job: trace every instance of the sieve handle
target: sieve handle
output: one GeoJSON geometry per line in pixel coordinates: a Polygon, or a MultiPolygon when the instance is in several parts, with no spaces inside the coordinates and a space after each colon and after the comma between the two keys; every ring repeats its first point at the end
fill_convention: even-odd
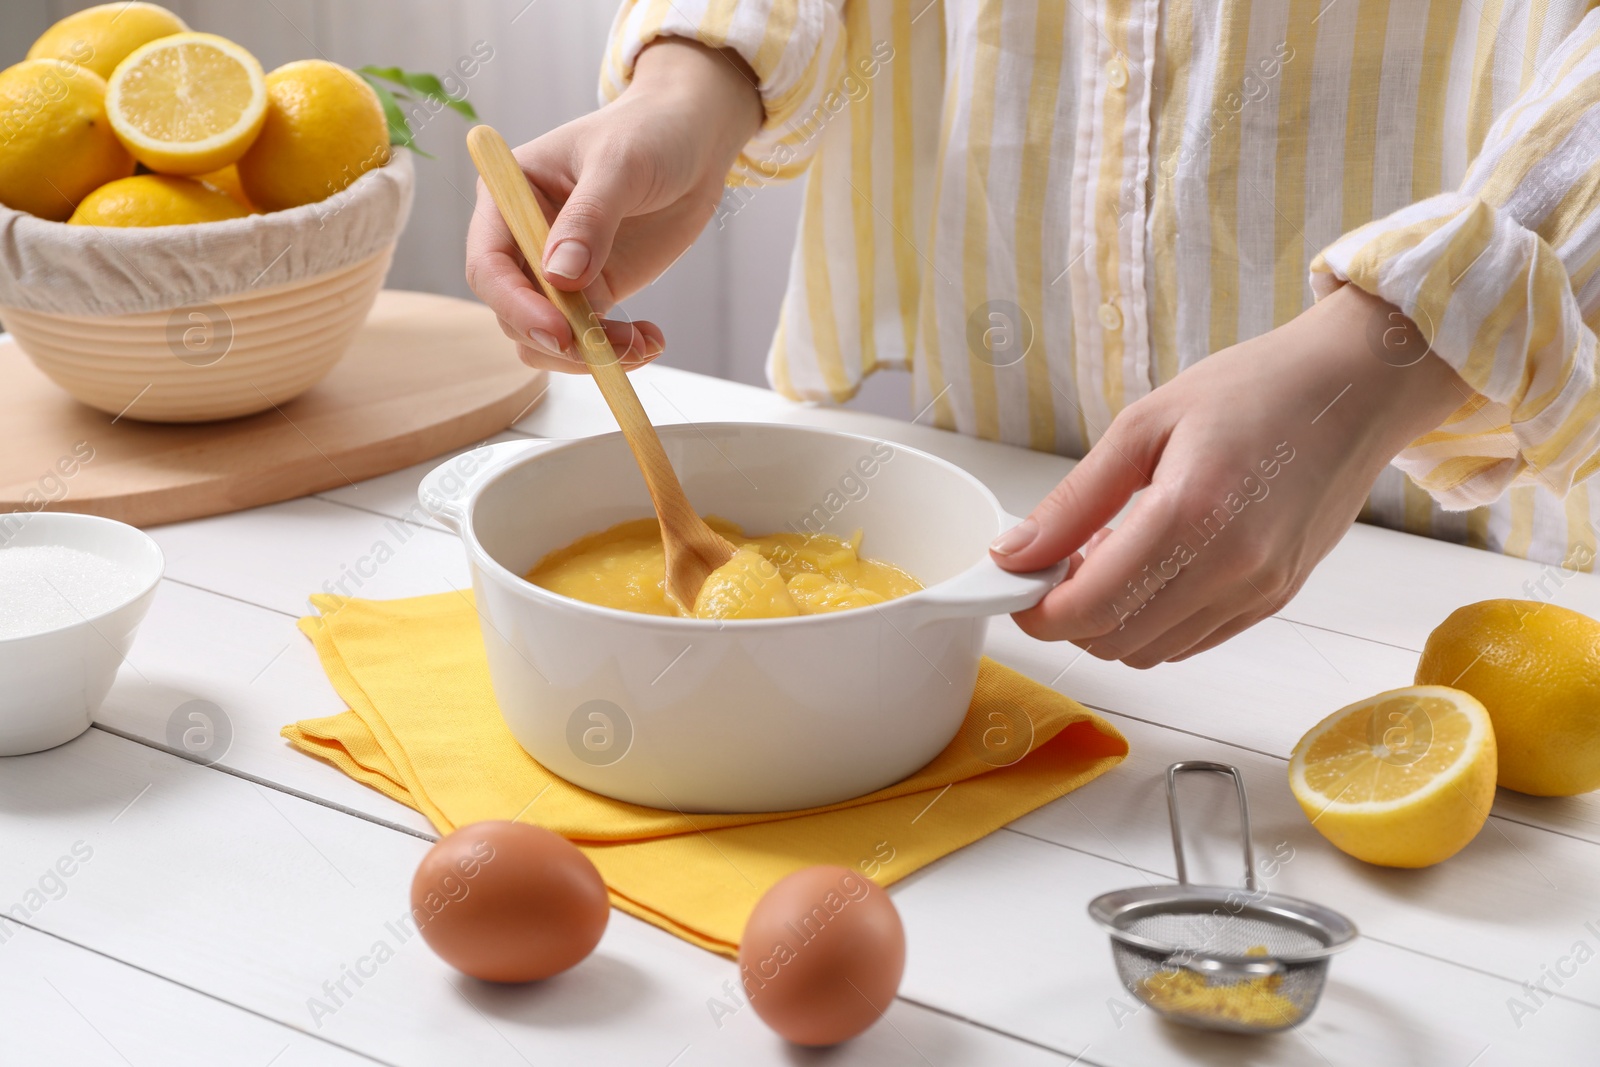
{"type": "Polygon", "coordinates": [[[1167,970],[1185,969],[1208,977],[1234,980],[1280,976],[1287,973],[1288,967],[1278,959],[1265,957],[1244,962],[1200,955],[1190,952],[1179,952],[1169,956],[1161,966],[1167,970]]]}
{"type": "Polygon", "coordinates": [[[1188,885],[1176,784],[1177,774],[1194,771],[1205,771],[1231,775],[1234,780],[1238,799],[1245,871],[1245,888],[1251,892],[1258,892],[1254,863],[1248,802],[1241,772],[1234,766],[1212,761],[1191,760],[1172,763],[1167,770],[1167,796],[1178,883],[1188,885]]]}

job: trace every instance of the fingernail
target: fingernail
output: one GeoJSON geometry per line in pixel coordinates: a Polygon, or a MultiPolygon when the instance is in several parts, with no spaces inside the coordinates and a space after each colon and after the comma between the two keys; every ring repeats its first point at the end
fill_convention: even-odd
{"type": "Polygon", "coordinates": [[[542,330],[532,327],[528,332],[529,339],[535,347],[554,354],[562,354],[564,349],[557,341],[554,336],[542,330]]]}
{"type": "Polygon", "coordinates": [[[1001,534],[990,546],[991,551],[1000,555],[1010,555],[1022,550],[1035,540],[1039,531],[1037,522],[1031,518],[1027,518],[1017,525],[1001,534]]]}
{"type": "Polygon", "coordinates": [[[589,263],[590,254],[587,248],[581,243],[575,240],[568,240],[560,243],[547,258],[545,269],[547,273],[569,279],[580,278],[589,263]]]}
{"type": "Polygon", "coordinates": [[[647,356],[652,358],[664,352],[664,344],[646,335],[644,339],[645,341],[645,352],[647,356]]]}

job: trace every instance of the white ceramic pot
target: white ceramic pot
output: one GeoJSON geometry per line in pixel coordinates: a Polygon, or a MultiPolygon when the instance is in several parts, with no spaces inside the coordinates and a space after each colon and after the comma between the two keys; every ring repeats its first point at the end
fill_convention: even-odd
{"type": "Polygon", "coordinates": [[[86,730],[109,689],[154,596],[165,565],[157,544],[139,529],[110,519],[70,513],[0,513],[0,552],[12,546],[60,545],[102,556],[131,573],[134,593],[117,604],[60,627],[0,640],[0,757],[41,751],[65,743],[86,730]]]}
{"type": "Polygon", "coordinates": [[[702,512],[731,519],[753,534],[806,529],[845,536],[864,529],[864,553],[898,565],[923,582],[925,590],[872,608],[789,619],[718,621],[647,616],[590,605],[539,588],[521,578],[544,554],[612,524],[652,514],[646,488],[620,433],[566,442],[526,441],[487,446],[433,470],[418,489],[423,507],[460,534],[468,558],[495,696],[510,729],[525,749],[550,771],[591,791],[638,804],[687,812],[791,810],[843,801],[894,783],[926,764],[955,737],[971,700],[989,615],[1030,607],[1061,579],[1064,567],[1023,576],[1005,573],[988,559],[987,544],[1015,521],[977,478],[935,456],[870,438],[799,426],[726,423],[662,427],[663,444],[691,499],[702,512]]]}

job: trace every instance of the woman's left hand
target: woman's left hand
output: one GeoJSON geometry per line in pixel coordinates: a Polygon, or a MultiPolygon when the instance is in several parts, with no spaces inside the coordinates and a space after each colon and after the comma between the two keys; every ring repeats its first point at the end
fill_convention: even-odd
{"type": "Polygon", "coordinates": [[[1070,641],[1100,658],[1145,668],[1207,650],[1281,609],[1352,524],[1382,468],[1412,440],[1438,427],[1473,394],[1394,306],[1348,284],[1277,330],[1217,352],[1124,409],[1087,455],[1017,528],[1000,537],[990,551],[999,565],[1016,573],[1041,569],[1082,551],[1069,576],[1036,606],[1013,616],[1036,639],[1070,641]],[[1136,491],[1143,490],[1115,531],[1100,532],[1136,491]]]}

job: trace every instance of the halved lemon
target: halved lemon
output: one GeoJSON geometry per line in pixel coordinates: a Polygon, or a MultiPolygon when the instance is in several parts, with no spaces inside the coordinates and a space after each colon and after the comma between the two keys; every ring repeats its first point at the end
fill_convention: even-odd
{"type": "Polygon", "coordinates": [[[1497,757],[1494,731],[1486,708],[1472,695],[1446,686],[1426,685],[1388,691],[1343,708],[1319,723],[1295,745],[1289,767],[1290,788],[1315,828],[1339,849],[1365,862],[1394,867],[1423,867],[1438,863],[1464,848],[1482,828],[1494,799],[1497,757]]]}
{"type": "Polygon", "coordinates": [[[108,83],[106,106],[112,129],[136,159],[157,173],[192,176],[214,171],[237,161],[254,142],[265,120],[268,100],[264,71],[258,61],[243,47],[216,35],[188,32],[159,38],[134,50],[117,66],[108,83]]]}

